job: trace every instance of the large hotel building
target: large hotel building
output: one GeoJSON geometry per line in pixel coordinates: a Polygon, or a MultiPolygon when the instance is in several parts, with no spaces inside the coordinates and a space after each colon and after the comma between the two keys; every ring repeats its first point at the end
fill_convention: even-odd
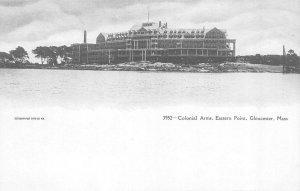
{"type": "Polygon", "coordinates": [[[136,61],[153,61],[180,63],[188,63],[231,60],[235,58],[235,39],[227,39],[226,31],[216,28],[208,29],[204,28],[200,29],[174,29],[168,28],[167,23],[162,24],[161,20],[159,23],[150,22],[146,22],[138,25],[134,25],[129,31],[125,32],[110,34],[104,36],[101,32],[98,36],[95,44],[87,43],[86,40],[86,30],[84,34],[84,43],[76,44],[72,44],[72,56],[74,64],[105,64],[125,62],[136,61]]]}

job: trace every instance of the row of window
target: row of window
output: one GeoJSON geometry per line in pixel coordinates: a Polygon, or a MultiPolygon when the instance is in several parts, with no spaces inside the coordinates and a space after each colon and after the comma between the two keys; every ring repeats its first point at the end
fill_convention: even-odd
{"type": "MultiPolygon", "coordinates": [[[[142,30],[140,31],[131,31],[124,33],[110,34],[108,37],[110,38],[124,36],[139,34],[156,34],[160,32],[156,30],[152,30],[144,31],[146,30],[142,30]]],[[[188,33],[193,34],[204,34],[204,31],[203,30],[199,31],[201,30],[193,30],[189,32],[188,32],[184,30],[169,30],[171,31],[166,30],[162,32],[165,34],[167,33],[174,34],[172,33],[177,34],[184,34],[188,33]]]]}
{"type": "MultiPolygon", "coordinates": [[[[168,34],[170,35],[165,34],[161,34],[156,37],[158,38],[177,38],[179,39],[183,38],[192,39],[205,38],[203,37],[207,38],[218,39],[222,39],[226,37],[219,35],[212,35],[214,36],[210,35],[211,36],[197,35],[190,34],[182,35],[174,35],[168,34]]],[[[122,40],[129,40],[132,38],[130,37],[118,37],[116,38],[108,38],[107,41],[122,40]]]]}
{"type": "MultiPolygon", "coordinates": [[[[218,52],[214,50],[169,50],[168,53],[168,55],[211,55],[226,56],[227,52],[225,51],[220,51],[218,52]]],[[[100,57],[109,57],[108,53],[89,53],[89,57],[88,60],[95,60],[99,58],[100,57]]],[[[125,51],[123,52],[118,52],[118,55],[121,56],[127,56],[132,54],[135,55],[140,55],[143,53],[141,52],[133,52],[131,53],[127,51],[125,53],[125,51]]],[[[154,52],[147,52],[147,55],[152,54],[152,55],[156,53],[154,52]]],[[[87,59],[86,56],[82,56],[82,58],[87,59]]]]}

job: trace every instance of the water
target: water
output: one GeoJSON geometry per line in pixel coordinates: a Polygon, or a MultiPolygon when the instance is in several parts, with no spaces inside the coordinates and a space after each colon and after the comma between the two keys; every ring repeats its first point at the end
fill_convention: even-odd
{"type": "Polygon", "coordinates": [[[299,159],[300,109],[299,105],[300,89],[300,74],[238,73],[210,74],[200,73],[134,72],[90,71],[55,70],[28,70],[0,69],[0,190],[21,190],[66,191],[99,190],[108,191],[117,190],[121,191],[144,190],[158,191],[163,190],[212,190],[216,191],[231,190],[299,190],[299,159]],[[199,121],[163,121],[163,115],[182,115],[227,116],[240,115],[248,117],[251,115],[273,117],[280,115],[288,117],[289,121],[199,121]],[[14,120],[15,117],[45,117],[43,121],[14,120]]]}
{"type": "Polygon", "coordinates": [[[112,107],[158,107],[180,105],[207,106],[255,106],[286,105],[298,103],[300,96],[300,75],[294,74],[285,75],[283,74],[259,73],[225,73],[221,74],[213,73],[176,73],[154,72],[126,72],[104,71],[83,71],[61,70],[30,70],[0,69],[0,92],[1,104],[5,104],[23,106],[47,106],[76,107],[86,107],[91,108],[105,105],[112,107]]]}

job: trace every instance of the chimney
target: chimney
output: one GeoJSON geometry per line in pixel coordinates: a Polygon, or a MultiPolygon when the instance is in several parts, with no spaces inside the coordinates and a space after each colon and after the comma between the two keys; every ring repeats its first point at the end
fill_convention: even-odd
{"type": "Polygon", "coordinates": [[[161,27],[161,21],[159,21],[159,27],[161,27]]]}
{"type": "Polygon", "coordinates": [[[84,43],[87,43],[87,33],[85,29],[84,32],[84,43]]]}

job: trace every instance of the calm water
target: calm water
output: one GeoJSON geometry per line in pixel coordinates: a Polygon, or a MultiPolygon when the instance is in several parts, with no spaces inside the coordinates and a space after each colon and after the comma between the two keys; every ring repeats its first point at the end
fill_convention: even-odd
{"type": "Polygon", "coordinates": [[[294,190],[299,187],[299,121],[300,75],[291,75],[260,73],[238,73],[216,74],[187,73],[144,72],[78,71],[64,70],[24,70],[0,69],[0,190],[25,190],[62,191],[101,190],[105,191],[118,190],[130,191],[135,190],[267,190],[294,190]],[[162,115],[227,115],[255,115],[270,116],[283,115],[289,117],[289,121],[175,121],[162,121],[162,115]],[[27,121],[13,120],[17,116],[37,116],[46,117],[43,121],[27,121]],[[216,108],[203,106],[226,106],[216,108]],[[253,105],[255,108],[245,106],[253,105]]]}
{"type": "Polygon", "coordinates": [[[41,106],[86,107],[92,107],[104,105],[115,107],[146,107],[169,106],[184,104],[199,106],[207,105],[210,106],[235,106],[252,105],[256,106],[277,105],[287,105],[299,103],[300,93],[300,75],[294,74],[247,73],[226,73],[222,74],[186,73],[142,72],[89,71],[55,70],[42,70],[0,69],[0,103],[12,106],[41,106]]]}

